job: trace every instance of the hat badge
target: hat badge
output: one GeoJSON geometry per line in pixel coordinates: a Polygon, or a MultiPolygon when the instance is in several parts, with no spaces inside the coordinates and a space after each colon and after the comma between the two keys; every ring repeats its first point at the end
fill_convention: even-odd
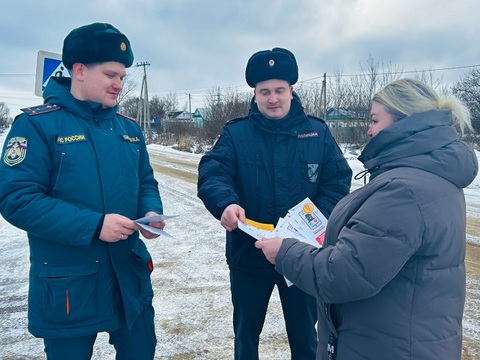
{"type": "Polygon", "coordinates": [[[275,64],[274,60],[272,59],[270,59],[268,63],[270,67],[273,67],[275,64]]]}
{"type": "Polygon", "coordinates": [[[127,46],[123,41],[120,45],[120,49],[123,51],[126,51],[127,50],[127,46]]]}

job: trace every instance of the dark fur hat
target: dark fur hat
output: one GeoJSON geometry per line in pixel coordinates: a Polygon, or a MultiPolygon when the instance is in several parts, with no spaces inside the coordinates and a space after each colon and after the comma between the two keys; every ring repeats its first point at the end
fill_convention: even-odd
{"type": "Polygon", "coordinates": [[[252,55],[248,61],[245,74],[247,84],[253,88],[258,82],[273,79],[287,80],[291,86],[298,81],[298,67],[294,54],[288,50],[281,48],[274,48],[271,50],[262,50],[252,55]]]}
{"type": "Polygon", "coordinates": [[[82,63],[87,64],[91,63],[113,61],[123,63],[126,67],[130,67],[133,62],[133,53],[129,41],[126,36],[110,24],[98,22],[82,26],[71,31],[64,40],[62,55],[62,61],[67,69],[72,69],[73,63],[82,63]]]}

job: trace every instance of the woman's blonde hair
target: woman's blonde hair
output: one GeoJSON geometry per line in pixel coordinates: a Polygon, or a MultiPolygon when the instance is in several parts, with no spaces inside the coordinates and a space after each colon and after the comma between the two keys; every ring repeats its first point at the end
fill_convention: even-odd
{"type": "Polygon", "coordinates": [[[375,94],[372,100],[381,103],[387,107],[387,111],[393,115],[396,121],[416,113],[437,109],[446,109],[451,110],[454,120],[459,127],[461,133],[463,134],[465,128],[472,129],[469,109],[467,108],[465,104],[456,98],[448,98],[438,95],[434,89],[423,82],[413,79],[405,78],[394,81],[375,94]]]}

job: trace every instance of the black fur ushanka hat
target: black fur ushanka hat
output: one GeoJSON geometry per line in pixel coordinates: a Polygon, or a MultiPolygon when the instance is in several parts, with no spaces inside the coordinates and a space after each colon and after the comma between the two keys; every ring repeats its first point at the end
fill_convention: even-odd
{"type": "Polygon", "coordinates": [[[283,48],[274,48],[271,50],[262,50],[252,55],[248,61],[245,74],[247,84],[251,87],[254,88],[258,82],[274,79],[278,79],[288,81],[291,86],[296,83],[298,79],[298,67],[294,54],[288,50],[283,48]]]}
{"type": "Polygon", "coordinates": [[[98,62],[104,62],[113,61],[123,63],[127,68],[132,65],[134,57],[128,38],[117,29],[110,24],[97,22],[79,27],[71,31],[64,40],[62,54],[62,61],[67,69],[72,69],[73,63],[82,63],[86,64],[98,62]]]}

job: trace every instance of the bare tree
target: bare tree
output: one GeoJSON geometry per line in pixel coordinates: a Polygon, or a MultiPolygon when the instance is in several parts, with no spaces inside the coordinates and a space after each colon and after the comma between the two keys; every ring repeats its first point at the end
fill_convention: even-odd
{"type": "Polygon", "coordinates": [[[222,94],[219,88],[210,91],[210,96],[206,98],[207,108],[210,109],[207,117],[204,121],[204,128],[205,136],[211,140],[215,139],[218,134],[220,134],[225,123],[230,120],[239,117],[246,116],[249,110],[252,97],[252,94],[248,92],[241,93],[237,91],[229,90],[222,94]]]}
{"type": "Polygon", "coordinates": [[[323,115],[323,104],[321,100],[322,88],[322,84],[316,83],[300,83],[294,87],[294,91],[296,92],[300,99],[306,113],[313,116],[320,117],[323,115]]]}
{"type": "Polygon", "coordinates": [[[362,88],[363,94],[365,98],[371,99],[377,90],[379,86],[379,69],[378,71],[379,66],[378,62],[375,61],[371,55],[369,55],[366,62],[366,69],[360,63],[360,67],[362,72],[362,76],[364,80],[362,88]]]}
{"type": "Polygon", "coordinates": [[[137,114],[139,98],[137,97],[128,97],[123,100],[119,105],[119,111],[124,114],[130,117],[135,118],[136,118],[137,114]]]}
{"type": "Polygon", "coordinates": [[[367,141],[368,116],[371,100],[374,94],[380,89],[395,79],[400,77],[401,73],[398,69],[391,64],[386,65],[378,63],[370,54],[364,64],[360,64],[361,71],[355,74],[349,75],[344,75],[342,71],[338,70],[329,79],[327,91],[327,101],[331,107],[341,110],[345,113],[348,119],[339,123],[335,128],[332,128],[332,132],[338,143],[344,143],[362,145],[367,141]]]}
{"type": "MultiPolygon", "coordinates": [[[[129,96],[136,88],[136,83],[127,75],[124,80],[123,85],[123,87],[118,97],[117,101],[119,105],[121,105],[123,101],[124,101],[129,98],[129,96]]],[[[137,114],[133,115],[136,116],[136,115],[137,114]]]]}
{"type": "Polygon", "coordinates": [[[341,108],[345,108],[348,97],[349,90],[346,85],[344,79],[342,70],[338,69],[339,70],[335,70],[333,76],[329,78],[327,88],[327,107],[341,108]]]}
{"type": "Polygon", "coordinates": [[[5,128],[8,126],[8,122],[10,115],[10,110],[6,104],[7,103],[1,102],[0,103],[0,128],[5,128]]]}
{"type": "Polygon", "coordinates": [[[472,124],[475,131],[480,131],[480,69],[476,68],[466,73],[452,88],[453,94],[466,103],[471,112],[472,124]]]}
{"type": "MultiPolygon", "coordinates": [[[[156,117],[160,119],[165,119],[168,112],[173,111],[177,108],[178,102],[175,93],[171,93],[165,97],[153,96],[149,101],[149,112],[152,117],[156,117]]],[[[119,104],[119,108],[122,113],[126,115],[134,118],[137,116],[139,101],[139,97],[135,96],[131,96],[126,98],[119,104]]]]}
{"type": "Polygon", "coordinates": [[[438,90],[440,87],[442,82],[442,78],[440,77],[441,78],[436,77],[433,71],[434,70],[423,70],[418,72],[417,72],[414,77],[414,78],[427,84],[433,88],[438,90]]]}
{"type": "Polygon", "coordinates": [[[170,93],[169,95],[164,97],[154,96],[150,99],[149,103],[150,109],[150,114],[154,117],[158,117],[156,118],[162,119],[166,118],[167,113],[176,110],[178,105],[178,101],[175,93],[170,93]]]}

